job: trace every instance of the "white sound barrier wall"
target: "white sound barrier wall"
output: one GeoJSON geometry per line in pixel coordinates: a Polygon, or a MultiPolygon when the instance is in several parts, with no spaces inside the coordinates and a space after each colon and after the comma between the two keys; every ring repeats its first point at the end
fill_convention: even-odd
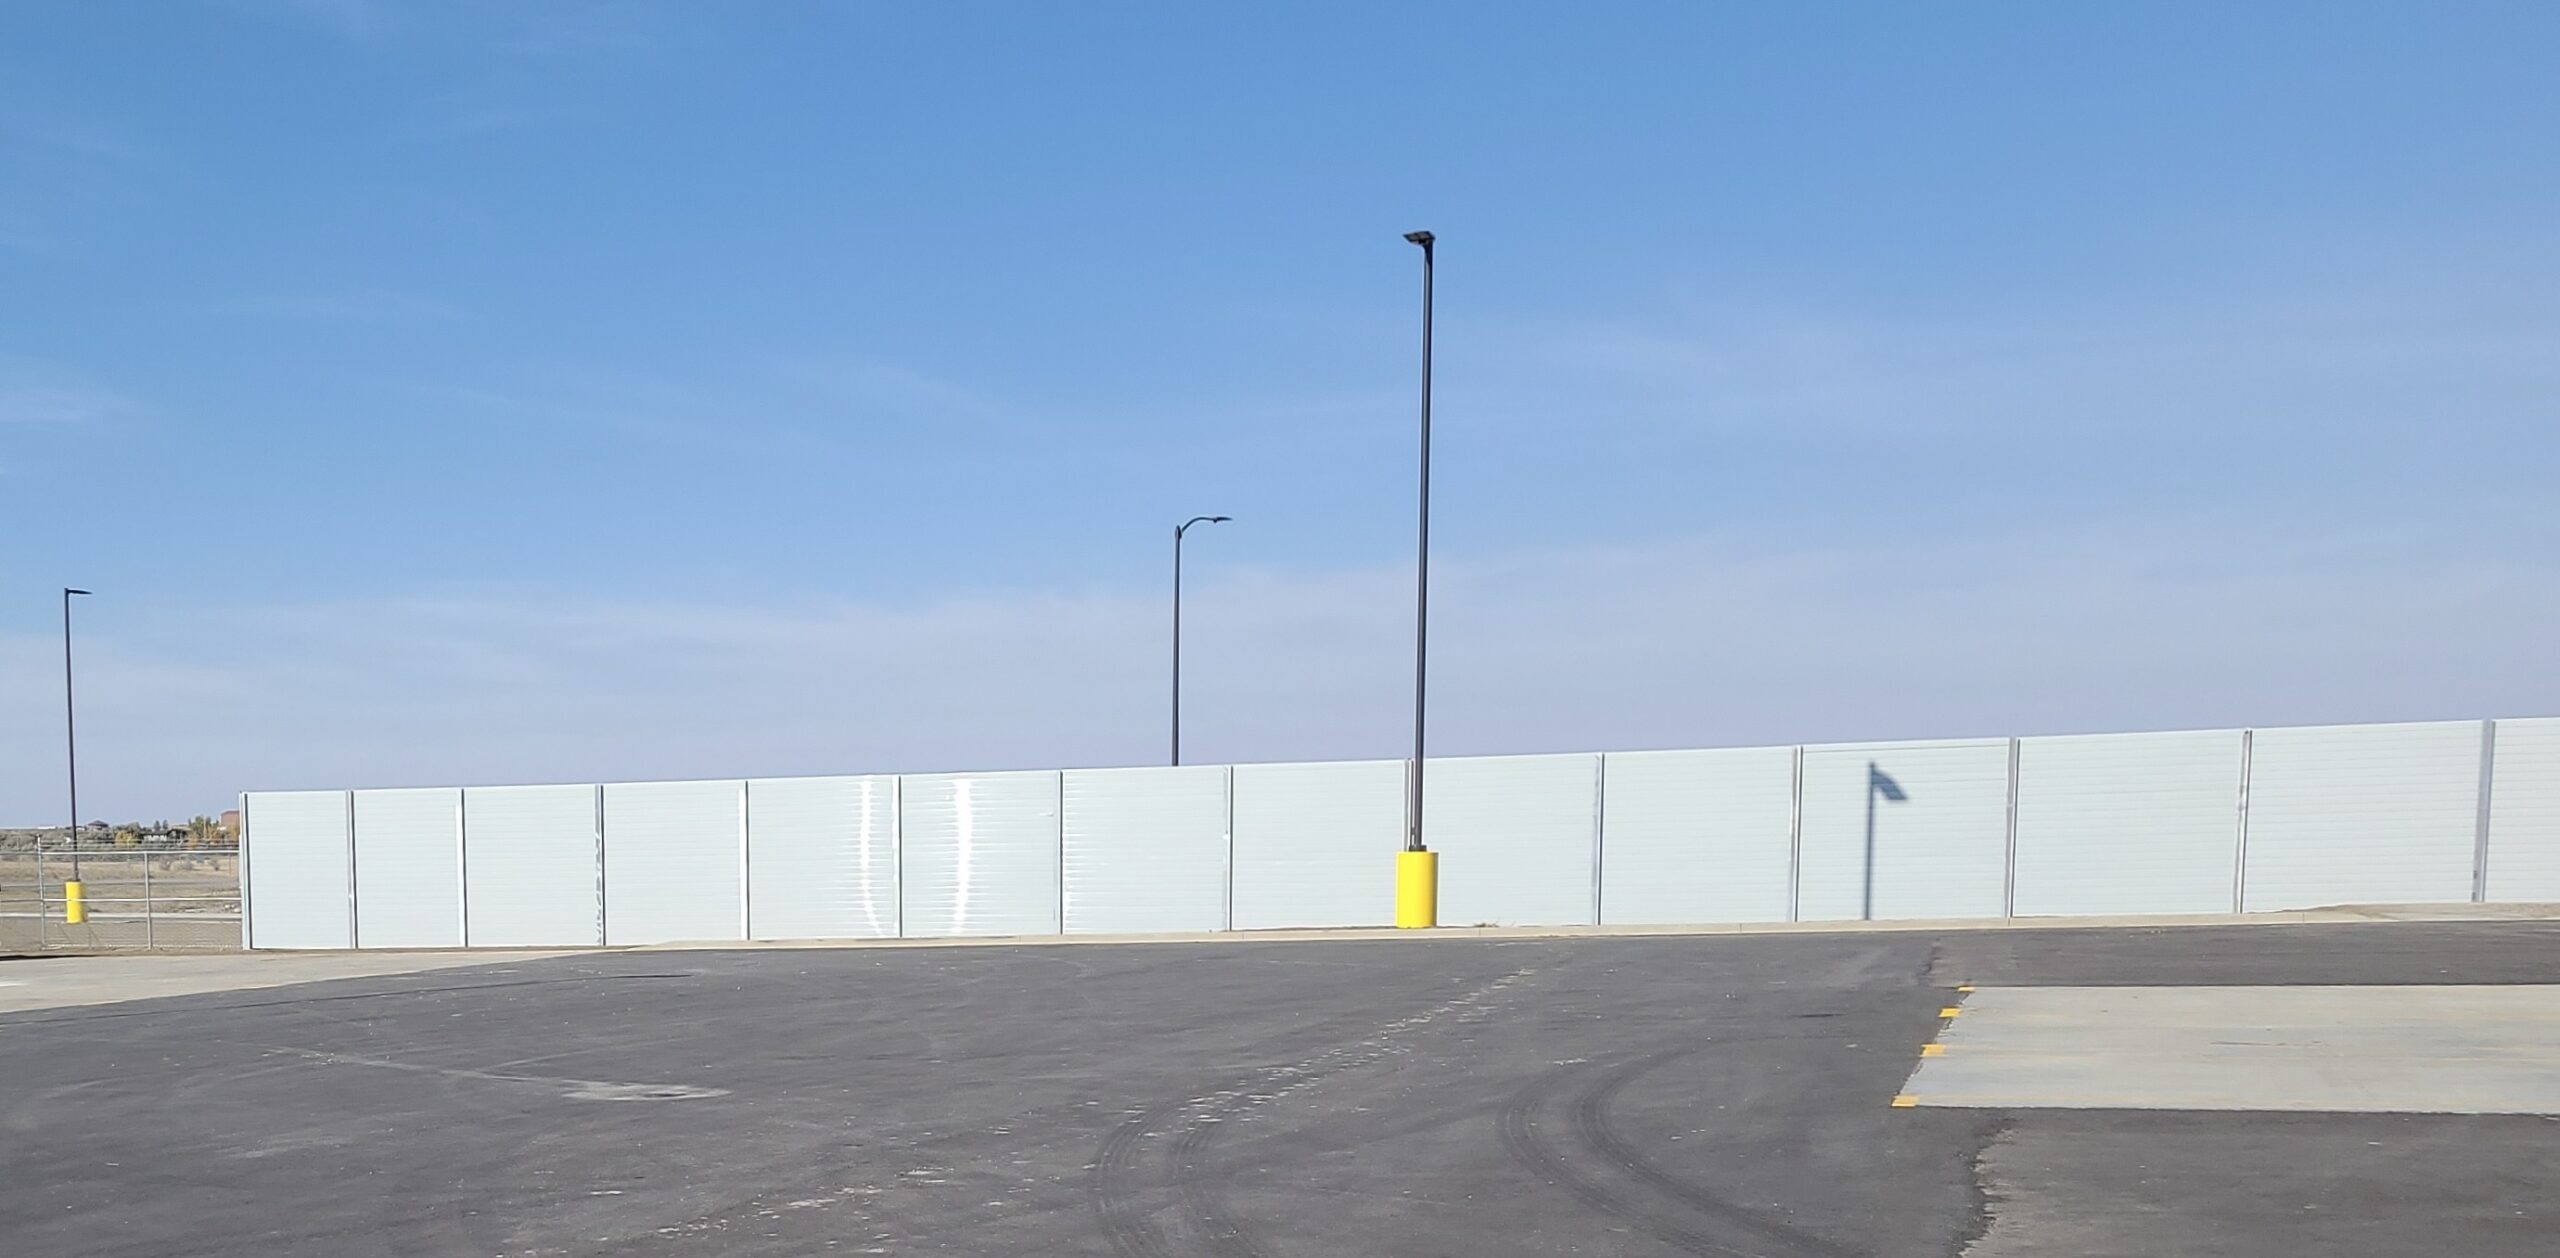
{"type": "Polygon", "coordinates": [[[1056,772],[908,775],[901,780],[902,932],[910,937],[943,936],[1057,934],[1061,928],[1060,839],[1060,774],[1056,772]]]}
{"type": "MultiPolygon", "coordinates": [[[[1440,921],[1447,925],[1618,925],[2233,913],[2367,903],[2560,900],[2560,717],[2511,720],[1435,759],[1425,769],[1424,836],[1440,857],[1440,921]]],[[[1151,933],[1382,926],[1394,920],[1393,859],[1404,843],[1410,773],[1404,761],[1365,761],[538,786],[262,792],[245,795],[244,941],[253,948],[564,947],[694,941],[1151,933]]]]}

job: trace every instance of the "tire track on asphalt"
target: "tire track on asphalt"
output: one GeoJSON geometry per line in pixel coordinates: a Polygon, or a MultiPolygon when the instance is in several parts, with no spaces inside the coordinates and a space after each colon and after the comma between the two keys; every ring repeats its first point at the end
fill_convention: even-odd
{"type": "Polygon", "coordinates": [[[1609,1110],[1617,1095],[1637,1078],[1676,1059],[1699,1051],[1699,1046],[1684,1046],[1647,1055],[1609,1069],[1595,1084],[1581,1092],[1572,1103],[1571,1120],[1576,1139],[1616,1170],[1704,1215],[1785,1247],[1791,1254],[1811,1258],[1866,1258],[1861,1252],[1745,1207],[1712,1193],[1704,1186],[1673,1174],[1628,1143],[1609,1118],[1609,1110]]]}
{"type": "Polygon", "coordinates": [[[1538,1076],[1513,1095],[1499,1119],[1503,1145],[1516,1161],[1603,1215],[1638,1228],[1686,1253],[1743,1258],[1867,1258],[1862,1252],[1728,1200],[1702,1184],[1680,1177],[1641,1151],[1618,1130],[1609,1114],[1620,1093],[1642,1076],[1703,1047],[1688,1044],[1606,1064],[1574,1063],[1538,1076]]]}
{"type": "Polygon", "coordinates": [[[1175,1251],[1155,1219],[1167,1205],[1148,1201],[1150,1187],[1169,1187],[1181,1221],[1198,1233],[1196,1240],[1186,1239],[1183,1254],[1204,1253],[1226,1258],[1269,1258],[1243,1222],[1228,1208],[1206,1163],[1212,1137],[1252,1103],[1251,1080],[1242,1078],[1212,1092],[1176,1103],[1154,1106],[1116,1128],[1101,1147],[1091,1179],[1094,1207],[1115,1253],[1124,1258],[1173,1258],[1175,1251]],[[1165,1147],[1165,1173],[1152,1185],[1137,1180],[1149,1147],[1165,1147]]]}
{"type": "Polygon", "coordinates": [[[1175,1258],[1160,1229],[1154,1224],[1136,1186],[1131,1181],[1149,1134],[1182,1109],[1184,1102],[1155,1105],[1115,1128],[1101,1145],[1088,1178],[1089,1201],[1115,1254],[1125,1258],[1175,1258]]]}
{"type": "Polygon", "coordinates": [[[1203,1232],[1208,1251],[1226,1258],[1269,1258],[1240,1219],[1235,1216],[1218,1189],[1224,1177],[1211,1178],[1205,1165],[1212,1135],[1222,1132],[1251,1103],[1249,1096],[1240,1095],[1219,1107],[1216,1113],[1194,1116],[1170,1149],[1178,1197],[1203,1232]]]}
{"type": "MultiPolygon", "coordinates": [[[[1175,1258],[1189,1242],[1177,1231],[1169,1236],[1164,1212],[1173,1201],[1158,1190],[1181,1188],[1172,1175],[1146,1175],[1149,1150],[1164,1148],[1163,1135],[1185,1111],[1234,1095],[1238,1104],[1260,1104],[1295,1089],[1289,1082],[1311,1068],[1329,1074],[1344,1053],[1372,1042],[1381,1032],[1354,1039],[1360,1029],[1380,1027],[1381,1013],[1344,1015],[1259,1038],[1238,1052],[1245,1057],[1278,1057],[1282,1063],[1211,1084],[1209,1091],[1181,1100],[1144,1106],[1106,1129],[1083,1179],[1084,1200],[1114,1254],[1127,1258],[1175,1258]]],[[[865,1141],[870,1153],[925,1157],[954,1137],[941,1121],[876,1130],[865,1141]]],[[[1003,1115],[1002,1121],[1018,1130],[1081,1125],[1095,1118],[1092,1099],[1078,1099],[1003,1115]]],[[[1195,1208],[1206,1211],[1211,1234],[1244,1231],[1225,1211],[1213,1182],[1198,1186],[1195,1208]]],[[[829,1199],[859,1187],[839,1182],[856,1176],[830,1173],[800,1180],[787,1190],[807,1199],[829,1199]]],[[[734,1202],[680,1223],[692,1233],[727,1227],[754,1203],[734,1202]]],[[[1444,1001],[1423,1017],[1471,1004],[1522,976],[1517,971],[1444,1001]]],[[[1084,1082],[1085,1073],[1049,1073],[1025,1077],[1036,1080],[1084,1082]]],[[[1404,1026],[1410,1018],[1385,1024],[1388,1032],[1404,1026]]],[[[834,1124],[812,1124],[813,1129],[837,1132],[834,1124]]]]}
{"type": "Polygon", "coordinates": [[[1185,1099],[1150,1106],[1107,1136],[1089,1170],[1089,1198],[1115,1253],[1122,1258],[1174,1258],[1163,1234],[1145,1200],[1147,1185],[1135,1182],[1148,1141],[1172,1131],[1162,1178],[1209,1252],[1225,1258],[1269,1258],[1252,1232],[1226,1205],[1219,1188],[1223,1175],[1209,1174],[1205,1165],[1213,1133],[1256,1109],[1338,1076],[1410,1051],[1406,1038],[1448,1015],[1481,1012],[1492,998],[1532,973],[1526,967],[1500,976],[1418,1012],[1385,1023],[1360,1039],[1341,1042],[1302,1059],[1252,1070],[1185,1099]]]}
{"type": "Polygon", "coordinates": [[[1589,1071],[1586,1063],[1575,1063],[1540,1075],[1515,1093],[1504,1109],[1499,1124],[1502,1144],[1515,1161],[1607,1218],[1629,1224],[1682,1251],[1694,1255],[1719,1255],[1725,1258],[1774,1258],[1778,1256],[1732,1245],[1689,1226],[1573,1166],[1555,1140],[1541,1128],[1537,1113],[1589,1071]]]}

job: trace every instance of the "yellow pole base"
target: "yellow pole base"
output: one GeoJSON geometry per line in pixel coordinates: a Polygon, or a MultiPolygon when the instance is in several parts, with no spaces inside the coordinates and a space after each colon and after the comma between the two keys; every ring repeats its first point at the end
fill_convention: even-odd
{"type": "Polygon", "coordinates": [[[1431,928],[1437,925],[1437,854],[1426,850],[1399,852],[1396,869],[1396,910],[1395,925],[1399,928],[1431,928]]]}
{"type": "Polygon", "coordinates": [[[64,883],[64,920],[67,925],[81,925],[86,921],[85,888],[83,881],[69,880],[64,883]]]}

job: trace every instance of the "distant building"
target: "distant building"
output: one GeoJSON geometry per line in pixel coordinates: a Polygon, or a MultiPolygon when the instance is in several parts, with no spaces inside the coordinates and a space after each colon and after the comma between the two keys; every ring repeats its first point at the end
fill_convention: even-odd
{"type": "Polygon", "coordinates": [[[241,822],[241,812],[237,808],[222,811],[219,815],[218,824],[224,830],[235,835],[239,833],[241,822]]]}

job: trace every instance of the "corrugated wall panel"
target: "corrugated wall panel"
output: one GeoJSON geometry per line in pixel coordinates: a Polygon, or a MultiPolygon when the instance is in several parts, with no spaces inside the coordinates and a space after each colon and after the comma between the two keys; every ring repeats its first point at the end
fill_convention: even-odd
{"type": "Polygon", "coordinates": [[[1601,920],[1610,924],[1716,923],[1784,920],[1787,915],[1794,785],[1794,748],[1775,748],[1612,753],[1604,757],[1601,857],[1601,920]]]}
{"type": "Polygon", "coordinates": [[[1406,765],[1400,761],[1238,765],[1234,767],[1232,925],[1237,930],[1313,927],[1388,926],[1394,921],[1394,865],[1404,836],[1406,765]]]}
{"type": "Polygon", "coordinates": [[[368,948],[437,948],[462,946],[461,791],[451,788],[358,790],[352,794],[357,906],[357,946],[368,948]]]}
{"type": "Polygon", "coordinates": [[[1599,760],[1594,754],[1433,759],[1426,765],[1423,831],[1427,847],[1439,853],[1439,919],[1444,924],[1556,925],[1593,923],[1599,760]]]}
{"type": "Polygon", "coordinates": [[[898,935],[896,778],[882,775],[752,780],[749,784],[749,904],[753,939],[885,938],[898,935]]]}
{"type": "Polygon", "coordinates": [[[1067,933],[1212,932],[1226,927],[1227,849],[1226,768],[1214,765],[1065,771],[1064,778],[1064,925],[1067,933]]]}
{"type": "Polygon", "coordinates": [[[1802,920],[1854,920],[1864,916],[1871,886],[1873,919],[1999,917],[2003,913],[2007,858],[2008,742],[2004,739],[1816,746],[1804,749],[1798,915],[1802,920]],[[1871,799],[1873,806],[1873,864],[1867,859],[1871,799]]]}
{"type": "Polygon", "coordinates": [[[2481,730],[2479,722],[2430,723],[2261,729],[2252,735],[2245,871],[2245,908],[2252,912],[2350,903],[2467,901],[2470,897],[2477,833],[2481,730]]]}
{"type": "Polygon", "coordinates": [[[597,788],[586,785],[470,787],[464,791],[465,866],[467,937],[469,945],[530,947],[593,946],[601,941],[601,907],[598,896],[597,788]]]}
{"type": "Polygon", "coordinates": [[[2025,738],[2020,743],[2015,910],[2018,915],[2182,913],[2226,913],[2232,910],[2237,856],[2242,738],[2239,730],[2025,738]]]}
{"type": "Polygon", "coordinates": [[[2504,719],[2496,723],[2486,888],[2486,899],[2499,902],[2560,902],[2560,718],[2504,719]]]}
{"type": "Polygon", "coordinates": [[[263,949],[346,949],[354,945],[350,900],[351,860],[347,793],[342,791],[255,792],[247,796],[244,820],[246,831],[250,946],[263,949]]]}
{"type": "Polygon", "coordinates": [[[903,920],[909,937],[1055,934],[1059,932],[1058,799],[1060,776],[1056,771],[944,775],[909,775],[902,778],[903,920]]]}
{"type": "Polygon", "coordinates": [[[745,938],[742,872],[743,783],[731,781],[612,783],[603,787],[606,939],[612,946],[687,941],[733,941],[745,938]]]}

